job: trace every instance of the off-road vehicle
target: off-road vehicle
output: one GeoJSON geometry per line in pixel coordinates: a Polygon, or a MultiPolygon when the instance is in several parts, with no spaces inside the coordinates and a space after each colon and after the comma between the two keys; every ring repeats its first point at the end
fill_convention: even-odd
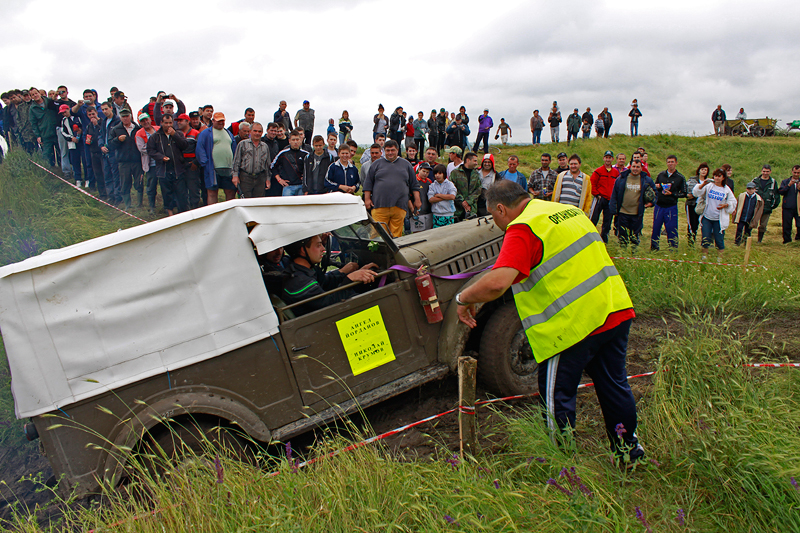
{"type": "Polygon", "coordinates": [[[37,438],[64,488],[84,495],[124,477],[126,455],[147,439],[170,448],[170,425],[204,431],[213,426],[232,427],[263,443],[278,442],[452,372],[466,347],[479,351],[479,374],[490,390],[498,394],[530,393],[536,388],[536,366],[510,296],[482,307],[475,331],[458,322],[454,294],[479,278],[498,256],[504,233],[488,218],[475,219],[394,239],[368,215],[360,198],[340,193],[316,196],[236,200],[209,206],[43,254],[0,269],[0,325],[10,365],[17,416],[32,420],[25,428],[30,438],[37,438]],[[332,255],[377,265],[379,283],[355,297],[301,316],[267,289],[258,257],[297,240],[332,231],[332,255]]]}

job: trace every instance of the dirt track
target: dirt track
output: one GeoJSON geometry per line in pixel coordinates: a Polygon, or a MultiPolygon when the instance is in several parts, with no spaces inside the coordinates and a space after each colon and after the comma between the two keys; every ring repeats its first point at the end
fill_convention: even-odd
{"type": "MultiPolygon", "coordinates": [[[[46,458],[40,455],[36,443],[30,443],[18,449],[0,449],[0,462],[3,466],[0,476],[8,485],[0,486],[0,519],[9,519],[13,502],[22,502],[31,508],[38,505],[46,509],[40,517],[58,515],[58,508],[49,504],[53,494],[48,491],[36,492],[34,483],[19,480],[27,476],[39,476],[43,480],[55,481],[46,458]]],[[[365,415],[375,433],[379,434],[409,423],[446,411],[457,405],[458,391],[456,378],[451,376],[393,398],[366,410],[365,415]]],[[[445,448],[454,452],[459,448],[457,415],[453,413],[444,417],[390,437],[384,441],[398,456],[408,460],[428,457],[438,449],[445,448]]],[[[658,341],[665,336],[668,328],[675,334],[680,334],[677,323],[668,319],[667,325],[660,317],[637,317],[632,327],[628,350],[628,374],[636,374],[656,370],[658,341]]],[[[779,356],[785,356],[794,361],[800,361],[800,342],[795,334],[796,322],[789,316],[775,318],[757,327],[762,343],[771,345],[779,356]]],[[[600,411],[591,387],[578,392],[578,438],[593,440],[603,439],[600,411]]],[[[493,410],[480,407],[477,411],[480,443],[483,449],[490,452],[499,450],[504,446],[506,437],[493,410]]],[[[648,391],[652,378],[646,377],[630,381],[637,402],[648,391]]],[[[504,414],[530,407],[536,400],[531,399],[496,405],[504,414]]],[[[294,448],[300,449],[311,444],[314,438],[312,433],[293,440],[294,448]]],[[[749,329],[753,324],[742,320],[739,324],[742,331],[749,329]]],[[[479,387],[478,399],[492,397],[479,387]]],[[[368,426],[357,416],[355,421],[361,429],[368,426]]]]}

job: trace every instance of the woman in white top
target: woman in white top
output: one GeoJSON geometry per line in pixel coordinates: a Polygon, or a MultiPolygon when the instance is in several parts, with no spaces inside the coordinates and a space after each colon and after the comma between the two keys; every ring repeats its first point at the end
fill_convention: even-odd
{"type": "Polygon", "coordinates": [[[737,200],[730,188],[725,185],[726,176],[724,170],[716,169],[713,173],[713,181],[706,179],[696,185],[692,191],[692,195],[700,201],[705,201],[705,208],[701,216],[703,260],[707,258],[708,250],[713,238],[719,253],[718,262],[721,262],[724,246],[724,233],[730,222],[730,214],[736,211],[737,200]]]}

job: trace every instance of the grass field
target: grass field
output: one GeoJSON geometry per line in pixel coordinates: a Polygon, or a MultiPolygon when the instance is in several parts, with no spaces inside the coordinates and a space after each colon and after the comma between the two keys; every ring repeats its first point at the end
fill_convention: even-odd
{"type": "MultiPolygon", "coordinates": [[[[102,509],[67,511],[64,519],[71,528],[85,530],[148,514],[154,506],[161,510],[156,517],[124,523],[123,531],[321,531],[328,532],[377,531],[800,531],[800,495],[794,478],[800,478],[800,397],[797,393],[800,375],[796,369],[751,371],[735,366],[744,361],[776,358],[775,352],[732,328],[733,317],[744,314],[750,322],[796,316],[800,306],[800,244],[781,245],[779,219],[774,213],[764,245],[754,245],[749,268],[642,260],[634,258],[699,260],[699,251],[686,245],[683,215],[678,252],[665,251],[650,253],[644,245],[633,254],[610,242],[609,250],[627,284],[639,315],[676,316],[681,328],[658,344],[659,372],[640,405],[640,435],[651,459],[632,473],[612,467],[601,437],[581,437],[559,446],[552,444],[534,410],[506,420],[509,444],[498,453],[456,458],[444,448],[434,460],[401,462],[380,446],[367,447],[298,471],[284,458],[275,458],[282,473],[274,478],[221,454],[222,475],[210,462],[199,461],[171,471],[164,482],[145,482],[146,499],[138,500],[111,493],[102,509]]],[[[0,265],[138,224],[135,220],[94,202],[12,154],[0,168],[0,265]]],[[[702,160],[714,167],[727,162],[733,166],[737,193],[768,161],[777,180],[787,177],[791,166],[800,162],[800,139],[691,138],[663,135],[634,138],[623,136],[542,147],[520,146],[492,148],[499,162],[509,154],[519,155],[525,174],[536,168],[542,151],[579,153],[585,171],[600,165],[604,150],[629,153],[640,145],[649,151],[651,173],[665,169],[664,157],[676,153],[680,171],[688,177],[702,160]]],[[[5,353],[0,356],[0,446],[22,446],[21,422],[14,420],[5,353]]],[[[742,264],[744,253],[728,234],[725,262],[742,264]]],[[[12,526],[25,531],[39,530],[23,511],[12,526]]],[[[345,444],[333,436],[318,444],[317,454],[345,444]]],[[[646,216],[643,236],[649,238],[651,216],[646,216]]],[[[148,220],[142,209],[132,212],[148,220]]]]}

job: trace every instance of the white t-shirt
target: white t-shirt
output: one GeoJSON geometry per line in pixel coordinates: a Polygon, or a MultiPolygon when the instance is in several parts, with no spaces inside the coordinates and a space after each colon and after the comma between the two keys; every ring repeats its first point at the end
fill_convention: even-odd
{"type": "MultiPolygon", "coordinates": [[[[447,179],[445,179],[441,184],[434,180],[430,185],[428,189],[428,199],[432,198],[434,195],[439,194],[457,195],[457,190],[454,184],[447,179]]],[[[431,203],[431,211],[434,215],[441,216],[451,216],[455,213],[454,200],[447,200],[431,203]]]]}

